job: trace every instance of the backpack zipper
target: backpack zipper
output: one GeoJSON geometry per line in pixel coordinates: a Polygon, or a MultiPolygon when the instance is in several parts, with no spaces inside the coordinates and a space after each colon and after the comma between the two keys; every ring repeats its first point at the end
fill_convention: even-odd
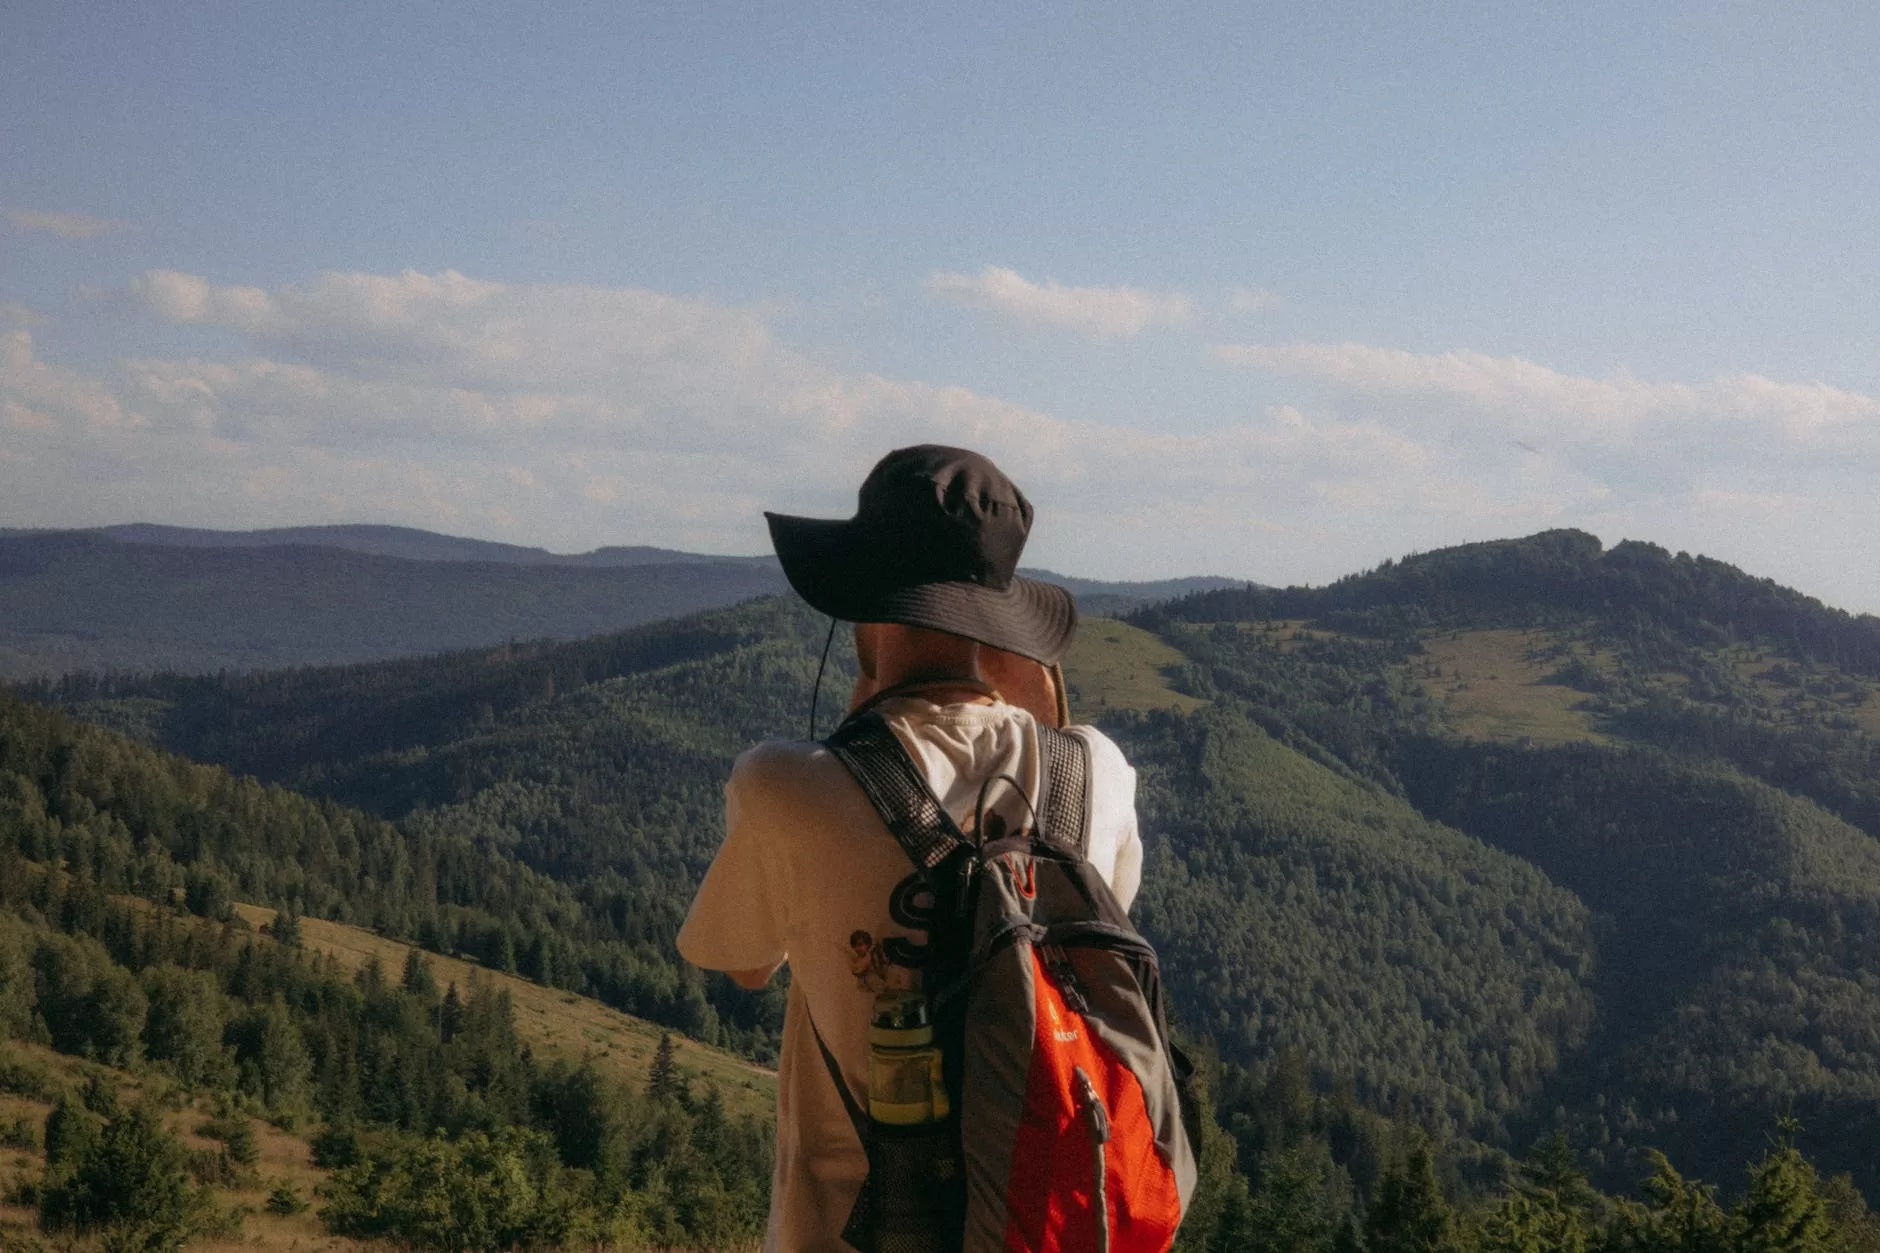
{"type": "Polygon", "coordinates": [[[1077,1100],[1090,1137],[1093,1163],[1093,1184],[1092,1203],[1097,1241],[1095,1248],[1096,1253],[1108,1253],[1111,1237],[1106,1192],[1106,1144],[1111,1135],[1109,1118],[1093,1082],[1081,1066],[1074,1066],[1073,1073],[1077,1100]]]}

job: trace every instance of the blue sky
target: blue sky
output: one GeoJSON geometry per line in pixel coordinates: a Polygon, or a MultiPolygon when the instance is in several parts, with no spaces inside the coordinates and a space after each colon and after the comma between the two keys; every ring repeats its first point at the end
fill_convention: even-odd
{"type": "Polygon", "coordinates": [[[846,515],[864,470],[886,448],[926,439],[984,447],[1040,506],[1030,560],[1078,574],[1128,578],[1211,572],[1275,582],[1323,581],[1404,552],[1567,525],[1712,554],[1856,610],[1879,611],[1880,329],[1880,11],[1868,5],[339,5],[90,6],[13,0],[0,25],[0,527],[151,521],[223,527],[380,520],[572,550],[619,542],[742,552],[763,548],[760,508],[846,515]]]}

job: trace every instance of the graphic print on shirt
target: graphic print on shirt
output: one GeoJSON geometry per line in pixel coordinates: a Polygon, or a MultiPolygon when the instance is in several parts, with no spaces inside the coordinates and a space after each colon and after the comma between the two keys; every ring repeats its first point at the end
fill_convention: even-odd
{"type": "MultiPolygon", "coordinates": [[[[926,937],[934,919],[934,896],[918,873],[911,873],[898,882],[890,895],[889,912],[894,922],[920,934],[916,935],[891,935],[877,941],[866,931],[855,931],[850,937],[851,969],[862,989],[876,995],[884,991],[916,991],[920,989],[919,971],[924,967],[928,953],[926,937]]],[[[996,812],[984,816],[984,843],[1004,838],[1009,833],[1005,818],[996,812]]],[[[962,825],[963,833],[972,839],[975,823],[971,814],[962,825]]],[[[1036,889],[1019,888],[1028,898],[1036,889]]]]}
{"type": "Polygon", "coordinates": [[[855,929],[848,938],[848,953],[851,972],[862,990],[876,996],[891,992],[906,992],[918,989],[918,972],[903,963],[897,963],[890,954],[891,947],[902,941],[900,937],[890,937],[878,943],[868,930],[855,929]]]}

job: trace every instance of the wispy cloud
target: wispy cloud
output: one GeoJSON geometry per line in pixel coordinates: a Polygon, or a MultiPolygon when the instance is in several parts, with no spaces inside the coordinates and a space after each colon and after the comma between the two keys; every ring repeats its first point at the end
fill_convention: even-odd
{"type": "MultiPolygon", "coordinates": [[[[647,290],[491,283],[457,274],[328,274],[274,289],[217,284],[191,274],[153,270],[123,293],[130,305],[165,323],[220,327],[245,341],[247,353],[227,359],[132,359],[93,375],[45,361],[28,330],[13,331],[0,364],[1,444],[19,455],[0,488],[13,519],[55,522],[81,508],[118,517],[189,518],[203,524],[256,525],[310,518],[372,518],[490,533],[518,527],[530,541],[573,546],[629,541],[751,552],[763,547],[762,507],[844,516],[865,469],[888,447],[931,440],[984,448],[1020,480],[1044,513],[1032,558],[1089,570],[1267,567],[1250,556],[1332,494],[1386,498],[1379,467],[1421,460],[1415,442],[1377,426],[1270,413],[1207,435],[1174,435],[1064,418],[968,389],[833,370],[776,339],[765,312],[647,290]],[[1101,535],[1101,560],[1077,543],[1101,535]]],[[[1444,508],[1494,512],[1494,502],[1452,496],[1444,508]]]]}
{"type": "Polygon", "coordinates": [[[17,229],[50,233],[66,239],[85,240],[136,229],[132,223],[80,213],[52,212],[22,209],[14,209],[7,212],[8,222],[17,229]]]}
{"type": "Polygon", "coordinates": [[[925,284],[929,292],[952,301],[1029,324],[1060,327],[1102,339],[1133,337],[1153,325],[1184,325],[1195,318],[1194,302],[1180,292],[1152,292],[1132,287],[1072,287],[1048,280],[1038,284],[1007,268],[988,265],[976,275],[939,271],[930,274],[925,284]]]}
{"type": "Polygon", "coordinates": [[[1818,382],[1790,383],[1742,372],[1695,383],[1644,380],[1624,373],[1600,379],[1568,374],[1526,360],[1464,351],[1431,355],[1354,343],[1220,346],[1212,350],[1218,360],[1277,375],[1311,379],[1356,404],[1389,402],[1397,423],[1444,431],[1453,440],[1471,436],[1516,442],[1529,451],[1554,453],[1586,462],[1602,459],[1628,478],[1662,484],[1693,481],[1709,470],[1725,466],[1755,477],[1860,466],[1880,471],[1880,399],[1818,382]]]}
{"type": "Polygon", "coordinates": [[[1468,353],[1424,355],[1362,345],[1233,346],[1215,355],[1299,394],[1181,432],[1049,413],[967,388],[834,368],[779,338],[770,311],[643,289],[495,283],[455,273],[327,274],[275,288],[226,285],[181,272],[151,271],[120,296],[160,323],[219,327],[240,345],[218,359],[146,357],[83,370],[50,361],[27,324],[0,330],[0,525],[56,525],[144,519],[229,527],[375,519],[577,549],[615,541],[750,553],[766,546],[761,509],[846,517],[865,469],[888,448],[928,440],[983,448],[1019,480],[1040,510],[1030,561],[1079,573],[1120,576],[1212,571],[1277,581],[1319,581],[1411,550],[1565,525],[1707,551],[1866,607],[1880,607],[1871,484],[1880,472],[1880,402],[1852,391],[1738,375],[1696,384],[1577,377],[1524,361],[1468,353]]]}

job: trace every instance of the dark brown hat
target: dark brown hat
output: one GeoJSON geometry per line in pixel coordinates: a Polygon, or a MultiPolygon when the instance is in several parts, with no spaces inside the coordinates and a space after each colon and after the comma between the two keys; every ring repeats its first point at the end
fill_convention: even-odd
{"type": "Polygon", "coordinates": [[[1077,617],[1073,596],[1061,587],[1018,576],[1015,571],[1032,522],[1033,508],[1020,491],[989,459],[970,451],[933,444],[892,451],[876,465],[860,488],[857,516],[846,520],[811,519],[766,513],[773,542],[787,580],[811,606],[834,617],[855,622],[886,622],[929,628],[966,637],[1052,665],[1061,657],[1075,633],[1077,617]]]}

